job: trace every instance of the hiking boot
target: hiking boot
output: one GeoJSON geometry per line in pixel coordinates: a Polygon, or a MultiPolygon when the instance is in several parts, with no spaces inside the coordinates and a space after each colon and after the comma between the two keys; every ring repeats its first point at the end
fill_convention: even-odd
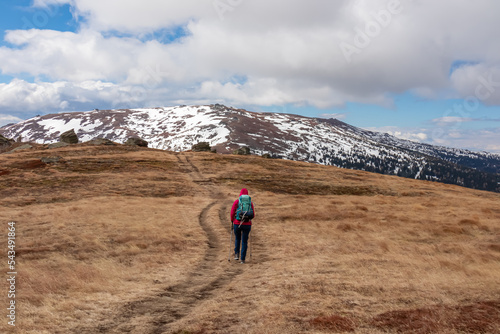
{"type": "Polygon", "coordinates": [[[241,264],[245,264],[245,261],[241,260],[243,261],[240,261],[241,264]]]}
{"type": "Polygon", "coordinates": [[[234,260],[238,261],[239,260],[239,256],[236,254],[234,258],[234,260]]]}

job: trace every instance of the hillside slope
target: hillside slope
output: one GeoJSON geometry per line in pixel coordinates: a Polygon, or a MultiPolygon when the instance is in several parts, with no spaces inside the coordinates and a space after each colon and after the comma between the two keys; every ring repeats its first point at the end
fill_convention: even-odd
{"type": "MultiPolygon", "coordinates": [[[[53,150],[39,148],[0,155],[0,218],[3,222],[16,221],[17,299],[17,329],[24,333],[320,333],[325,332],[352,333],[500,333],[500,208],[500,194],[435,183],[299,162],[207,153],[172,152],[127,146],[99,146],[78,144],[53,150]],[[248,188],[256,207],[256,216],[251,234],[251,258],[245,266],[230,260],[229,207],[243,186],[248,188]]],[[[10,329],[4,320],[0,326],[4,332],[10,329]]],[[[0,299],[5,306],[8,298],[5,293],[0,299]]]]}
{"type": "Polygon", "coordinates": [[[7,137],[42,143],[52,143],[58,141],[60,133],[74,129],[82,142],[97,138],[104,138],[121,143],[132,137],[139,137],[149,141],[149,147],[174,151],[186,151],[199,142],[207,142],[221,153],[229,153],[242,146],[249,146],[253,153],[259,155],[267,153],[280,158],[303,161],[418,179],[437,181],[490,191],[500,191],[500,156],[484,152],[478,152],[440,147],[403,140],[389,135],[363,130],[334,119],[310,118],[296,115],[269,113],[260,113],[218,105],[184,106],[147,109],[97,110],[87,112],[52,114],[37,117],[0,129],[0,133],[7,137]]]}

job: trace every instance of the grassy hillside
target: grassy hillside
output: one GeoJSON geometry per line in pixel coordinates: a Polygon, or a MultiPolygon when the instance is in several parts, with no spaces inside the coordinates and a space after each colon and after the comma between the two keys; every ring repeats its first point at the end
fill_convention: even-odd
{"type": "MultiPolygon", "coordinates": [[[[500,333],[500,194],[472,190],[460,187],[297,162],[265,159],[252,156],[231,156],[208,153],[177,153],[123,146],[78,145],[50,150],[39,148],[0,155],[0,217],[5,235],[2,247],[6,250],[7,222],[16,220],[17,306],[16,330],[20,333],[342,333],[500,333]],[[229,209],[242,187],[247,187],[255,203],[256,215],[251,235],[251,258],[245,266],[229,260],[229,209]]],[[[0,296],[3,312],[8,305],[7,292],[0,296]]],[[[3,315],[0,331],[12,330],[3,315]]],[[[4,250],[3,273],[8,272],[4,250]]],[[[1,291],[9,290],[4,280],[1,291]]]]}

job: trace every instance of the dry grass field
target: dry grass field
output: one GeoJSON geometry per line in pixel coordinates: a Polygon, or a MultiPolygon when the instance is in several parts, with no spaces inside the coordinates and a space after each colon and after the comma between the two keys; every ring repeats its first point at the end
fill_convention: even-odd
{"type": "Polygon", "coordinates": [[[0,221],[4,230],[2,271],[7,274],[7,222],[16,221],[16,328],[7,325],[7,282],[0,283],[1,332],[34,333],[173,333],[177,334],[228,333],[500,333],[500,195],[453,186],[297,162],[265,159],[253,156],[231,156],[208,153],[178,153],[124,146],[77,145],[49,150],[42,147],[0,155],[0,221]],[[243,186],[248,188],[256,207],[256,216],[251,234],[251,259],[244,265],[229,260],[229,208],[243,186]]]}

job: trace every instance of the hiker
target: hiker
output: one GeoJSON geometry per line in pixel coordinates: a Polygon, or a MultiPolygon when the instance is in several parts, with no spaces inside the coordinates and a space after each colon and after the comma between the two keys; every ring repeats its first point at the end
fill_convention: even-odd
{"type": "Polygon", "coordinates": [[[233,203],[230,216],[235,237],[235,246],[234,250],[235,260],[241,260],[241,263],[245,263],[246,254],[248,245],[248,240],[251,229],[252,222],[251,219],[255,217],[255,212],[253,203],[248,195],[248,190],[245,188],[241,189],[239,198],[233,203]],[[240,242],[241,244],[241,258],[240,255],[240,242]]]}

